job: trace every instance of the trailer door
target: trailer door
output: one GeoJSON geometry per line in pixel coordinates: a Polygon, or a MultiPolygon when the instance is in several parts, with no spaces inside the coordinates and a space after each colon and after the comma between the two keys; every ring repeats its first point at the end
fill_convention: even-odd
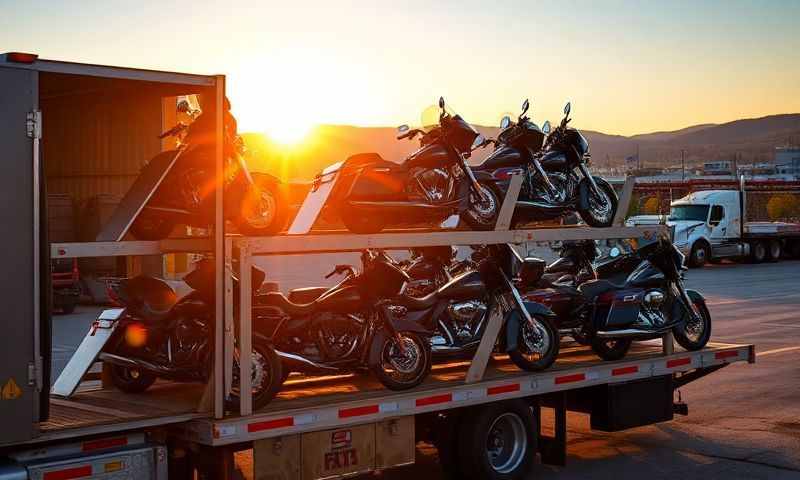
{"type": "Polygon", "coordinates": [[[36,432],[36,424],[39,420],[39,396],[42,367],[39,355],[39,315],[48,309],[40,309],[42,290],[39,283],[41,279],[39,207],[39,181],[38,136],[40,132],[37,110],[38,102],[37,71],[0,66],[0,174],[0,216],[3,232],[0,251],[0,266],[4,274],[0,277],[0,303],[2,310],[0,337],[0,443],[18,442],[32,438],[36,432]]]}

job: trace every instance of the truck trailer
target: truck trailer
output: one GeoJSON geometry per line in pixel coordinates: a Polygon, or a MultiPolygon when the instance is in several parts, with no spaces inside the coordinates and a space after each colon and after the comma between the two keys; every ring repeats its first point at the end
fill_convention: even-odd
{"type": "MultiPolygon", "coordinates": [[[[221,190],[217,190],[215,223],[210,237],[55,243],[47,239],[47,191],[83,197],[91,193],[124,193],[133,184],[144,161],[167,147],[156,136],[174,121],[175,97],[188,94],[203,95],[216,119],[216,174],[223,177],[222,122],[225,76],[198,75],[44,60],[30,54],[11,53],[0,56],[0,128],[4,148],[0,179],[0,209],[7,233],[0,256],[8,269],[0,294],[6,309],[0,337],[0,479],[54,480],[93,478],[177,479],[228,479],[234,474],[235,452],[253,449],[254,478],[316,480],[365,473],[413,463],[418,440],[435,444],[444,470],[456,478],[521,478],[535,462],[565,464],[567,412],[589,413],[593,429],[609,432],[665,421],[689,410],[674,394],[682,386],[733,363],[755,361],[754,345],[711,343],[699,352],[676,350],[670,334],[655,342],[637,344],[625,359],[602,363],[585,347],[566,344],[553,368],[534,374],[517,370],[505,356],[492,351],[494,339],[486,336],[474,358],[437,364],[424,384],[404,392],[391,392],[364,375],[289,378],[277,398],[260,410],[253,410],[251,396],[241,394],[238,409],[225,408],[233,375],[249,380],[251,365],[246,355],[233,372],[234,341],[246,350],[253,335],[247,295],[240,295],[241,318],[235,318],[230,273],[235,259],[240,264],[242,290],[247,290],[254,255],[309,255],[376,248],[399,249],[422,246],[541,242],[564,240],[646,238],[665,233],[661,225],[624,226],[621,215],[610,228],[567,227],[509,230],[511,214],[521,182],[513,179],[495,231],[395,231],[372,235],[310,231],[259,238],[226,235],[221,190]],[[160,381],[143,394],[123,393],[109,386],[104,364],[85,358],[86,369],[78,372],[79,391],[67,397],[51,394],[51,259],[159,257],[177,252],[212,253],[216,266],[213,376],[205,385],[160,381]],[[552,417],[552,429],[542,426],[552,417]]],[[[123,205],[112,227],[123,233],[141,208],[141,204],[123,205]]],[[[633,186],[630,181],[622,198],[623,212],[633,186]]],[[[151,191],[137,197],[146,201],[151,191]]]]}

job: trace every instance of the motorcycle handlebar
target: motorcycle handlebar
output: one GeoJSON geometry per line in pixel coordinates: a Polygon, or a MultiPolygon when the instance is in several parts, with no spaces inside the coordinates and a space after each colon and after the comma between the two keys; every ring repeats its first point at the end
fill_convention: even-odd
{"type": "Polygon", "coordinates": [[[350,265],[346,265],[342,264],[340,265],[336,265],[333,271],[332,271],[323,278],[327,278],[326,279],[338,274],[348,272],[351,274],[355,273],[354,272],[354,268],[350,265]]]}

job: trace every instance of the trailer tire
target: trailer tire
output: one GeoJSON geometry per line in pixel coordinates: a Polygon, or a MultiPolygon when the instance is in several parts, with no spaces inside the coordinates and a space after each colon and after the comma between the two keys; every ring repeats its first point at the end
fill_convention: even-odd
{"type": "Polygon", "coordinates": [[[750,258],[752,263],[761,263],[765,261],[767,257],[767,249],[764,243],[760,241],[755,241],[751,243],[751,256],[750,258]]]}
{"type": "Polygon", "coordinates": [[[769,242],[768,257],[768,262],[777,262],[780,260],[782,253],[782,246],[780,240],[772,240],[769,242]]]}
{"type": "Polygon", "coordinates": [[[468,413],[470,422],[462,422],[458,437],[458,456],[466,479],[515,480],[524,479],[532,468],[537,450],[537,436],[538,428],[537,421],[529,405],[520,399],[490,404],[475,408],[468,413]]]}
{"type": "Polygon", "coordinates": [[[703,240],[697,240],[692,246],[689,258],[687,261],[689,267],[696,268],[702,268],[709,259],[710,261],[711,253],[711,249],[709,244],[703,240]]]}

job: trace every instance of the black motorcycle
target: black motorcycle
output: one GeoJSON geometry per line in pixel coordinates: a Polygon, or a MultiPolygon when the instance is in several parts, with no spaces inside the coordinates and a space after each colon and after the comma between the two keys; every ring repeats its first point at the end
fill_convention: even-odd
{"type": "MultiPolygon", "coordinates": [[[[490,229],[494,227],[500,207],[498,192],[488,174],[474,174],[466,162],[473,150],[485,144],[485,139],[460,116],[446,109],[444,100],[440,97],[437,120],[430,120],[430,108],[423,113],[423,127],[414,130],[403,124],[398,130],[397,139],[414,139],[420,137],[420,147],[400,164],[385,160],[375,153],[359,154],[348,158],[337,171],[328,171],[326,175],[338,174],[339,178],[328,201],[339,213],[347,229],[356,233],[376,233],[388,226],[396,226],[428,221],[443,221],[456,214],[474,229],[490,229]]],[[[318,176],[315,186],[324,180],[318,176]]]]}
{"type": "MultiPolygon", "coordinates": [[[[181,382],[207,382],[213,368],[214,306],[214,278],[212,261],[204,260],[183,279],[194,290],[179,299],[173,289],[161,279],[146,276],[110,281],[107,288],[110,298],[125,308],[105,311],[91,328],[114,328],[113,332],[107,339],[99,355],[100,360],[110,365],[110,381],[123,392],[136,393],[146,391],[158,377],[181,382]]],[[[254,409],[260,409],[276,396],[282,383],[281,363],[269,340],[254,330],[252,345],[252,392],[254,409]]],[[[232,395],[225,402],[232,411],[239,406],[238,347],[235,347],[232,395]]],[[[253,269],[253,287],[257,290],[264,278],[263,272],[253,269]]],[[[238,294],[238,280],[234,286],[238,294]]]]}
{"type": "Polygon", "coordinates": [[[436,332],[431,341],[434,356],[463,355],[477,349],[492,315],[501,315],[504,323],[498,339],[497,350],[507,352],[511,359],[521,370],[538,371],[548,368],[556,359],[560,344],[558,332],[553,323],[554,314],[540,303],[523,302],[512,280],[519,275],[531,275],[527,270],[532,266],[527,260],[520,258],[511,246],[503,244],[480,247],[473,255],[475,270],[458,274],[432,292],[422,297],[402,296],[391,308],[391,312],[397,317],[423,325],[431,331],[436,332]]]}
{"type": "Polygon", "coordinates": [[[683,284],[683,255],[667,240],[660,238],[623,255],[617,247],[612,248],[608,258],[597,261],[602,267],[596,271],[592,262],[587,262],[588,255],[576,254],[575,270],[589,269],[589,280],[572,277],[575,283],[571,283],[568,276],[559,281],[529,282],[530,289],[524,292],[525,298],[550,306],[558,316],[559,329],[573,330],[577,335],[576,339],[590,343],[595,353],[607,360],[615,360],[624,357],[634,340],[655,339],[672,330],[678,344],[688,350],[699,350],[709,342],[711,331],[711,318],[703,297],[699,292],[685,288],[683,284]]]}
{"type": "Polygon", "coordinates": [[[507,190],[511,176],[515,174],[523,174],[524,178],[512,221],[514,225],[531,221],[558,218],[577,211],[588,225],[596,227],[610,227],[616,211],[618,200],[615,192],[609,183],[599,177],[592,176],[588,168],[590,162],[589,143],[577,129],[566,127],[569,122],[570,103],[566,104],[562,123],[551,133],[548,121],[541,129],[526,116],[530,104],[526,99],[522,107],[522,112],[515,123],[507,116],[502,119],[500,132],[495,142],[495,151],[475,170],[489,173],[503,192],[507,190]]]}
{"type": "MultiPolygon", "coordinates": [[[[189,123],[180,122],[160,135],[161,139],[171,137],[176,139],[177,147],[159,154],[148,162],[144,169],[162,169],[170,163],[174,163],[131,226],[130,233],[139,240],[159,240],[167,237],[176,225],[181,223],[200,228],[207,228],[214,223],[215,199],[215,168],[214,125],[213,116],[191,107],[186,100],[178,105],[178,110],[187,116],[189,123]]],[[[225,198],[225,218],[235,224],[239,232],[245,235],[262,236],[275,234],[285,227],[288,214],[283,186],[277,178],[264,173],[252,174],[245,161],[246,149],[242,140],[236,131],[236,120],[226,108],[224,119],[224,138],[225,176],[223,183],[225,198]]],[[[137,191],[135,184],[128,195],[137,191]]],[[[149,174],[143,172],[142,177],[149,178],[149,174]]]]}
{"type": "Polygon", "coordinates": [[[259,331],[267,332],[283,364],[285,374],[291,371],[310,373],[337,373],[368,369],[390,390],[402,390],[414,387],[422,382],[431,368],[430,334],[424,326],[393,315],[390,310],[391,300],[400,295],[408,280],[408,275],[382,251],[370,251],[362,253],[362,271],[358,272],[350,265],[338,265],[328,276],[345,273],[346,277],[338,284],[316,297],[308,296],[308,303],[294,303],[278,292],[257,295],[254,308],[254,324],[259,331]]]}

